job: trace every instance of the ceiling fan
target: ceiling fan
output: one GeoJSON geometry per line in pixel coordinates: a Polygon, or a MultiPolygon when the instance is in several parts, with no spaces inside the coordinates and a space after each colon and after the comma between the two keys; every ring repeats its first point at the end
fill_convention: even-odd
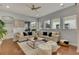
{"type": "MultiPolygon", "coordinates": [[[[41,8],[41,6],[37,6],[33,4],[31,7],[29,7],[31,10],[37,10],[41,8]]],[[[28,7],[28,6],[27,7],[28,7]]]]}

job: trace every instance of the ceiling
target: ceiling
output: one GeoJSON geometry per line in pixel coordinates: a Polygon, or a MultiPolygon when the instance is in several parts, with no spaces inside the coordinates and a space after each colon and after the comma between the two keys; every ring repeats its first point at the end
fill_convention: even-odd
{"type": "Polygon", "coordinates": [[[74,3],[64,3],[64,5],[62,6],[60,6],[60,3],[0,3],[0,10],[6,11],[14,13],[16,13],[28,16],[35,17],[41,17],[49,14],[57,11],[68,7],[74,5],[74,3]],[[31,8],[30,7],[34,4],[36,7],[41,6],[41,8],[35,11],[36,10],[31,10],[31,8]],[[6,6],[10,6],[8,7],[6,9],[6,6]],[[10,8],[9,9],[9,7],[10,7],[10,8]]]}

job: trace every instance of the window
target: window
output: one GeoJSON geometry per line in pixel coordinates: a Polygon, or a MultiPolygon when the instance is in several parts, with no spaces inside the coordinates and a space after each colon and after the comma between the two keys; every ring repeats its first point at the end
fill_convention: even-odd
{"type": "Polygon", "coordinates": [[[50,20],[46,20],[45,22],[44,20],[44,28],[46,29],[50,29],[51,27],[50,20]]]}
{"type": "Polygon", "coordinates": [[[64,24],[65,28],[65,29],[69,29],[69,25],[70,26],[67,22],[67,24],[64,24]]]}
{"type": "Polygon", "coordinates": [[[43,25],[44,25],[43,21],[39,21],[39,29],[43,29],[43,25]]]}
{"type": "Polygon", "coordinates": [[[52,20],[52,29],[60,29],[60,18],[56,18],[52,20]]]}
{"type": "Polygon", "coordinates": [[[60,28],[58,23],[56,26],[56,29],[59,29],[60,28]]]}
{"type": "Polygon", "coordinates": [[[76,15],[74,15],[70,16],[64,17],[63,22],[64,22],[63,27],[63,29],[76,29],[77,28],[76,23],[76,15]]]}
{"type": "Polygon", "coordinates": [[[31,26],[30,24],[31,27],[29,27],[33,30],[36,30],[36,26],[37,28],[36,24],[37,26],[36,22],[31,22],[31,26]]]}

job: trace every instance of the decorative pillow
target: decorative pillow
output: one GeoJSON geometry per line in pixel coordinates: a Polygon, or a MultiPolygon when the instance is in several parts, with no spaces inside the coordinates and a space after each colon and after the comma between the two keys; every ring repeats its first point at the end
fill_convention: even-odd
{"type": "Polygon", "coordinates": [[[27,33],[25,32],[22,33],[24,34],[22,35],[27,36],[27,33]]]}
{"type": "Polygon", "coordinates": [[[28,32],[28,35],[32,35],[32,32],[28,32]]]}
{"type": "Polygon", "coordinates": [[[43,35],[47,36],[47,32],[43,32],[43,35]]]}
{"type": "Polygon", "coordinates": [[[49,35],[49,37],[52,37],[52,32],[50,32],[49,35]]]}

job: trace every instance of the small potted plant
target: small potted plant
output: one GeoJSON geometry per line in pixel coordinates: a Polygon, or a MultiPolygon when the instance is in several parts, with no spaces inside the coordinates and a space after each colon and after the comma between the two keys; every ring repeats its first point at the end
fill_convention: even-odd
{"type": "Polygon", "coordinates": [[[2,44],[3,39],[4,35],[6,35],[7,30],[5,28],[4,30],[5,24],[1,19],[0,21],[0,44],[2,44]]]}

